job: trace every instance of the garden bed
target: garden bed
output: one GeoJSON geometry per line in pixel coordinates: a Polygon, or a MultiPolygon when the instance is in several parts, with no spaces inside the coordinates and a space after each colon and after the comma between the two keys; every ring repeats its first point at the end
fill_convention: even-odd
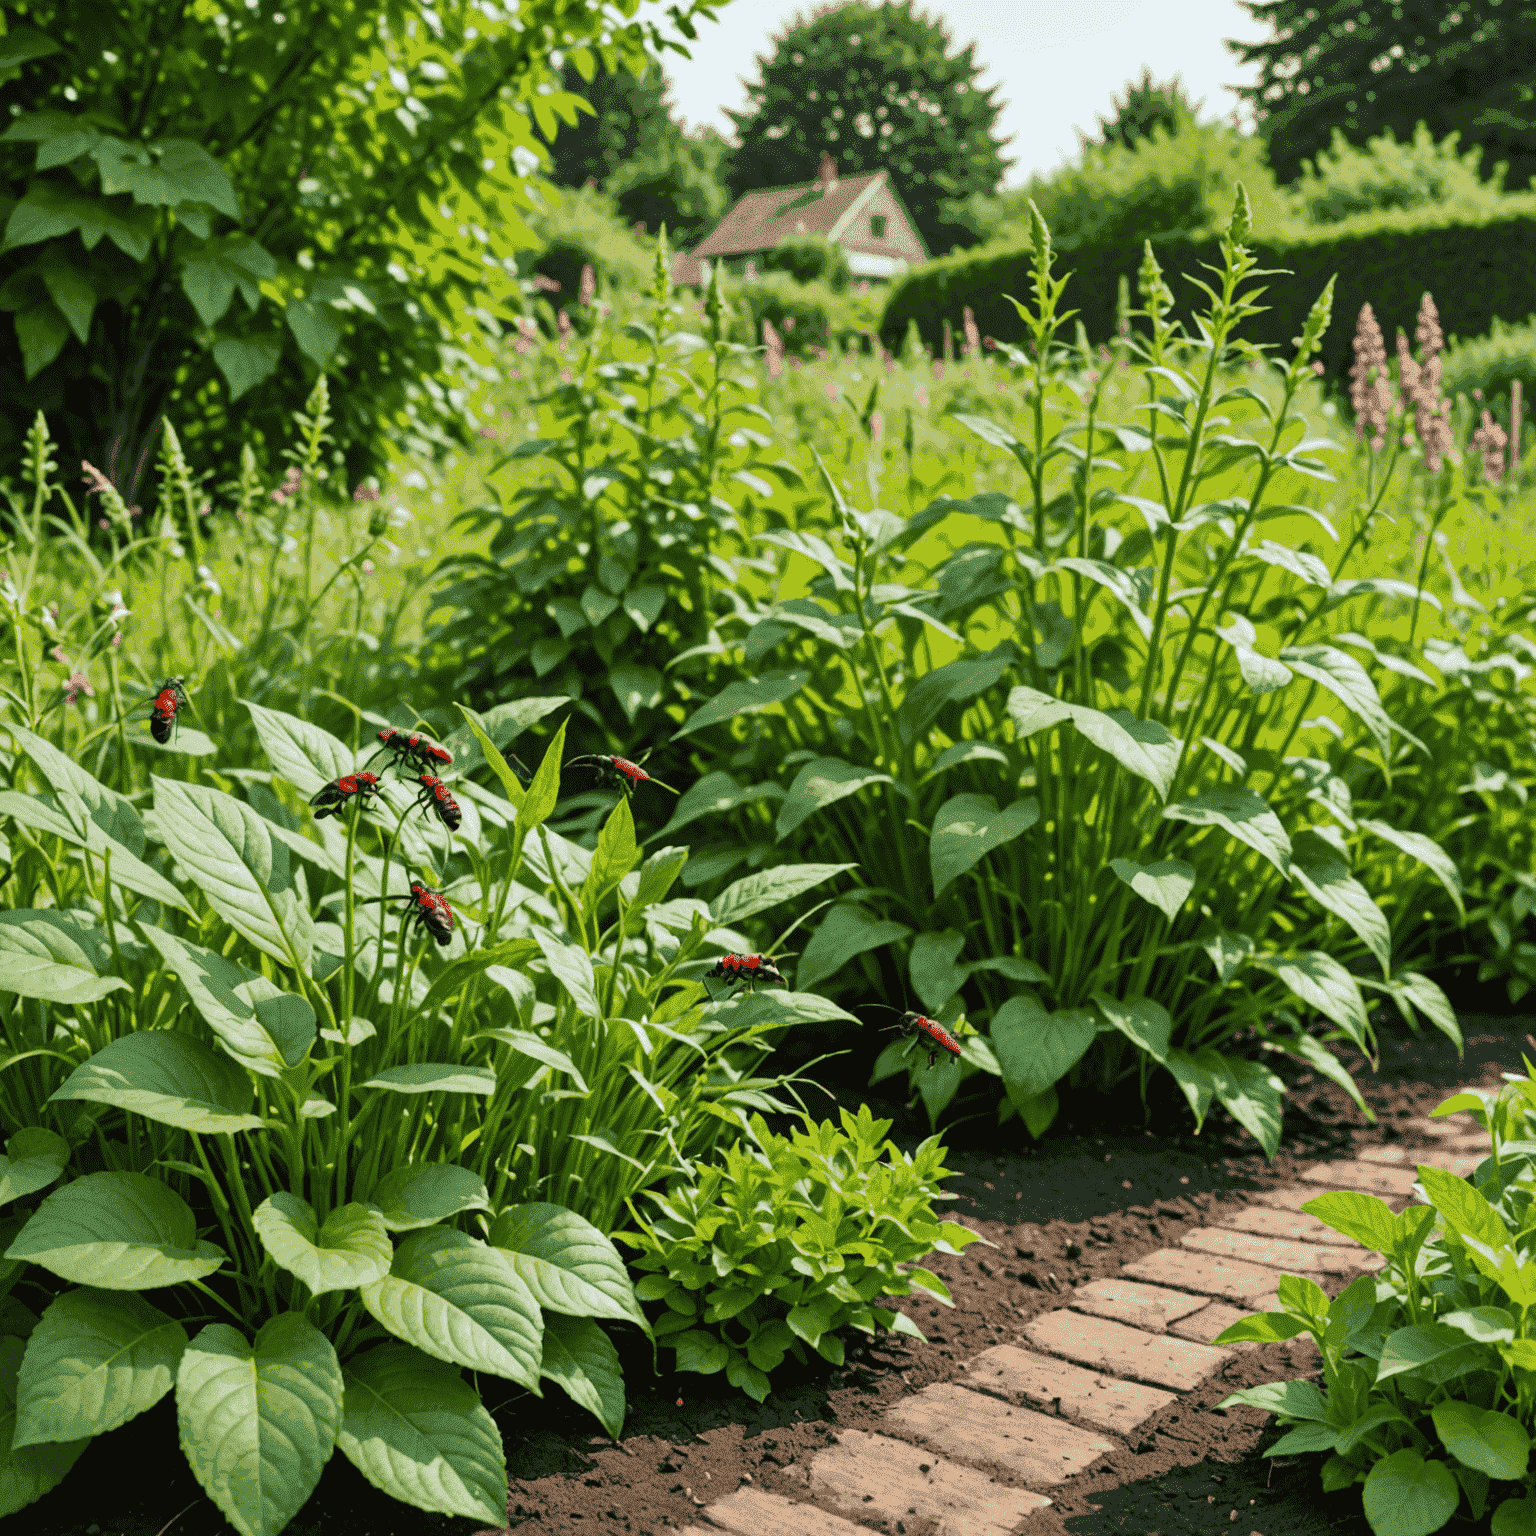
{"type": "MultiPolygon", "coordinates": [[[[966,1381],[965,1363],[995,1346],[1026,1342],[1025,1327],[1084,1284],[1118,1276],[1122,1265],[1178,1242],[1177,1233],[1293,1181],[1307,1166],[1373,1146],[1431,1144],[1398,1124],[1423,1115],[1459,1083],[1493,1087],[1528,1046],[1521,1019],[1469,1019],[1465,1061],[1438,1035],[1387,1038],[1379,1074],[1360,1073],[1361,1086],[1379,1119],[1372,1127],[1332,1084],[1298,1077],[1282,1150],[1269,1165],[1230,1121],[1213,1119],[1202,1136],[1074,1135],[1004,1152],[962,1144],[949,1157],[953,1214],[997,1245],[931,1261],[956,1298],[954,1312],[913,1297],[897,1302],[927,1334],[927,1344],[891,1335],[866,1344],[855,1334],[844,1366],[786,1367],[767,1402],[757,1406],[718,1377],[649,1375],[650,1350],[636,1330],[616,1329],[630,1394],[624,1441],[619,1447],[589,1431],[590,1417],[553,1394],[541,1403],[520,1392],[496,1414],[509,1446],[509,1524],[542,1533],[658,1532],[707,1525],[705,1507],[741,1488],[836,1508],[811,1490],[810,1458],[847,1431],[879,1432],[886,1411],[933,1383],[966,1381]]],[[[1329,1500],[1318,1483],[1319,1458],[1270,1462],[1260,1454],[1279,1432],[1255,1409],[1206,1412],[1235,1388],[1306,1372],[1305,1344],[1248,1348],[1152,1417],[1118,1449],[1049,1491],[1052,1502],[1016,1527],[1021,1536],[1233,1532],[1280,1536],[1365,1533],[1356,1491],[1329,1500]]],[[[213,1536],[227,1529],[179,1457],[165,1457],[170,1402],[90,1447],[75,1476],[26,1512],[35,1536],[155,1536],[182,1511],[165,1536],[213,1536]]],[[[336,1457],[311,1502],[289,1529],[307,1536],[470,1536],[474,1522],[426,1514],[388,1501],[336,1457]]],[[[939,1536],[932,1519],[870,1520],[869,1527],[903,1536],[939,1536]]]]}

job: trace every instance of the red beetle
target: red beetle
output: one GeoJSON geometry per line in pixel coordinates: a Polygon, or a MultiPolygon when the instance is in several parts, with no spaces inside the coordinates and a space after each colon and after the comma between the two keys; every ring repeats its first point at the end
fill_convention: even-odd
{"type": "Polygon", "coordinates": [[[454,758],[448,750],[418,733],[405,733],[391,726],[377,732],[382,745],[381,750],[393,753],[397,765],[406,760],[425,770],[450,766],[454,758]]]}
{"type": "Polygon", "coordinates": [[[164,682],[154,701],[149,718],[150,733],[156,742],[164,745],[170,741],[180,708],[189,702],[183,678],[174,676],[164,682]]]}
{"type": "Polygon", "coordinates": [[[445,946],[451,942],[456,919],[443,893],[412,880],[410,891],[411,910],[407,915],[407,920],[412,921],[427,931],[439,946],[445,946]]]}
{"type": "Polygon", "coordinates": [[[911,1035],[921,1036],[924,1040],[928,1051],[930,1069],[936,1064],[940,1050],[949,1052],[958,1060],[962,1055],[961,1046],[947,1030],[937,1022],[915,1011],[909,1010],[902,1014],[897,1025],[890,1027],[911,1035]]]}
{"type": "Polygon", "coordinates": [[[767,957],[759,954],[727,954],[704,974],[706,979],[724,979],[728,989],[739,983],[745,983],[750,991],[757,984],[788,986],[787,981],[775,964],[775,959],[788,956],[767,957]]]}
{"type": "Polygon", "coordinates": [[[457,830],[461,823],[462,815],[459,805],[440,779],[429,773],[422,773],[417,776],[421,788],[416,800],[425,808],[433,806],[444,825],[451,831],[457,830]]]}
{"type": "Polygon", "coordinates": [[[364,771],[351,775],[344,775],[326,784],[314,795],[309,803],[315,810],[316,819],[339,814],[354,796],[362,804],[366,804],[368,799],[380,793],[378,775],[364,771]]]}

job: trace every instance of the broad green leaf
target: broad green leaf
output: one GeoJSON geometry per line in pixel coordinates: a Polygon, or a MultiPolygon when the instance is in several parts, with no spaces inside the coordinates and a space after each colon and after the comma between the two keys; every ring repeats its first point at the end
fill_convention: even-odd
{"type": "Polygon", "coordinates": [[[29,1341],[17,1381],[14,1447],[109,1433],[156,1404],[173,1387],[187,1337],[182,1325],[135,1294],[83,1287],[66,1292],[47,1307],[29,1341]]]}
{"type": "Polygon", "coordinates": [[[1204,1047],[1194,1054],[1171,1048],[1164,1064],[1175,1079],[1194,1116],[1198,1135],[1215,1095],[1215,1080],[1221,1069],[1221,1062],[1217,1053],[1210,1047],[1204,1047]]]}
{"type": "Polygon", "coordinates": [[[234,1060],[260,1076],[275,1077],[304,1059],[316,1038],[316,1018],[312,1006],[305,997],[283,991],[267,978],[211,950],[187,942],[162,929],[146,926],[141,930],[158,951],[166,967],[177,976],[196,1009],[234,1060]]]}
{"type": "Polygon", "coordinates": [[[242,700],[250,714],[263,750],[273,769],[307,800],[325,784],[356,771],[358,764],[357,754],[324,729],[289,714],[242,700]]]}
{"type": "Polygon", "coordinates": [[[841,864],[801,864],[780,866],[737,880],[710,904],[710,915],[718,925],[733,925],[785,901],[793,899],[838,874],[857,868],[855,863],[841,864]]]}
{"type": "Polygon", "coordinates": [[[1037,1140],[1041,1137],[1054,1121],[1059,1111],[1059,1096],[1054,1086],[1043,1093],[1027,1098],[1015,1106],[1030,1136],[1037,1140]]]}
{"type": "Polygon", "coordinates": [[[1365,668],[1352,656],[1329,644],[1281,648],[1280,659],[1297,673],[1312,680],[1333,694],[1367,727],[1384,757],[1391,755],[1391,734],[1394,730],[1424,751],[1424,744],[1387,715],[1375,686],[1365,668]]]}
{"type": "MultiPolygon", "coordinates": [[[[568,1074],[577,1090],[585,1095],[589,1090],[585,1080],[568,1055],[540,1037],[527,1031],[507,1028],[495,1028],[479,1032],[474,1039],[492,1039],[508,1045],[516,1052],[543,1065],[568,1074]]],[[[497,979],[494,973],[503,968],[487,967],[487,975],[493,980],[497,979]]]]}
{"type": "Polygon", "coordinates": [[[1368,1039],[1369,1019],[1357,980],[1339,961],[1322,951],[1313,950],[1290,956],[1256,956],[1254,963],[1272,971],[1298,998],[1337,1024],[1359,1046],[1368,1039]]]}
{"type": "Polygon", "coordinates": [[[699,1329],[691,1329],[681,1333],[667,1336],[663,1342],[676,1352],[676,1370],[705,1374],[714,1374],[724,1368],[730,1356],[729,1346],[715,1334],[699,1329]]]}
{"type": "Polygon", "coordinates": [[[76,1100],[108,1104],[158,1122],[199,1133],[216,1134],[261,1129],[263,1119],[252,1111],[253,1085],[240,1066],[226,1056],[220,1056],[189,1034],[172,1030],[144,1030],[118,1037],[73,1071],[48,1102],[76,1100]]]}
{"type": "Polygon", "coordinates": [[[595,977],[590,957],[585,950],[573,945],[563,943],[552,933],[541,926],[535,929],[534,934],[551,972],[581,1013],[591,1019],[602,1018],[602,1009],[597,996],[595,977]]]}
{"type": "Polygon", "coordinates": [[[1338,1085],[1347,1092],[1370,1124],[1375,1122],[1375,1113],[1365,1100],[1353,1078],[1327,1046],[1302,1029],[1292,1034],[1273,1034],[1270,1041],[1305,1061],[1319,1073],[1338,1085]]]}
{"type": "Polygon", "coordinates": [[[803,765],[797,774],[779,811],[775,828],[776,836],[782,840],[814,813],[873,784],[895,782],[888,773],[857,766],[835,757],[820,757],[803,765]]]}
{"type": "Polygon", "coordinates": [[[1317,1196],[1305,1202],[1301,1208],[1303,1212],[1312,1215],[1331,1228],[1361,1243],[1368,1249],[1389,1254],[1393,1249],[1396,1229],[1392,1212],[1383,1200],[1375,1196],[1351,1191],[1336,1191],[1317,1196]]]}
{"type": "Polygon", "coordinates": [[[1217,1347],[1242,1341],[1271,1342],[1287,1340],[1307,1330],[1305,1323],[1285,1312],[1261,1312],[1244,1318],[1223,1330],[1212,1342],[1217,1347]]]}
{"type": "Polygon", "coordinates": [[[554,1314],[545,1319],[541,1375],[561,1386],[572,1400],[592,1412],[612,1439],[619,1439],[625,1415],[625,1398],[623,1378],[617,1351],[597,1323],[589,1317],[573,1317],[554,1314]]]}
{"type": "Polygon", "coordinates": [[[146,843],[144,826],[138,812],[127,798],[101,784],[86,770],[47,740],[16,725],[6,725],[6,729],[19,749],[29,758],[58,797],[58,804],[83,834],[87,821],[94,821],[108,838],[127,847],[136,858],[142,858],[146,843]]]}
{"type": "Polygon", "coordinates": [[[1115,858],[1110,861],[1111,870],[1139,896],[1164,913],[1171,923],[1187,901],[1196,883],[1196,869],[1181,859],[1165,859],[1146,865],[1127,858],[1115,858]]]}
{"type": "Polygon", "coordinates": [[[441,1092],[489,1095],[495,1092],[496,1082],[494,1071],[486,1067],[470,1065],[459,1066],[449,1063],[423,1062],[385,1068],[364,1082],[360,1086],[405,1094],[418,1094],[441,1092]]]}
{"type": "Polygon", "coordinates": [[[1460,1501],[1459,1485],[1444,1462],[1425,1460],[1418,1451],[1408,1446],[1375,1463],[1365,1480],[1363,1495],[1365,1515],[1375,1536],[1429,1536],[1449,1522],[1460,1501]]]}
{"type": "Polygon", "coordinates": [[[1501,1248],[1510,1243],[1511,1233],[1503,1220],[1480,1191],[1466,1181],[1441,1168],[1419,1164],[1420,1180],[1430,1201],[1453,1230],[1459,1234],[1469,1234],[1490,1247],[1501,1248]]]}
{"type": "Polygon", "coordinates": [[[62,1137],[48,1129],[34,1126],[18,1129],[7,1141],[5,1154],[0,1157],[0,1205],[36,1192],[54,1182],[62,1173],[70,1154],[69,1144],[62,1137]]]}
{"type": "Polygon", "coordinates": [[[864,908],[852,903],[838,903],[828,910],[799,958],[796,970],[797,988],[808,989],[834,974],[854,956],[906,938],[912,930],[906,925],[874,917],[864,908]]]}
{"type": "Polygon", "coordinates": [[[339,312],[329,304],[305,298],[290,298],[284,307],[284,318],[300,349],[322,371],[327,367],[342,339],[343,327],[339,312]]]}
{"type": "Polygon", "coordinates": [[[665,681],[661,673],[653,667],[631,663],[617,663],[609,668],[608,683],[628,721],[632,726],[641,711],[656,708],[665,695],[665,681]]]}
{"type": "Polygon", "coordinates": [[[302,867],[292,864],[287,847],[272,836],[265,821],[246,803],[215,789],[153,776],[156,826],[179,866],[200,889],[219,916],[270,957],[299,970],[308,970],[315,930],[302,867]]]}
{"type": "Polygon", "coordinates": [[[1524,1498],[1505,1498],[1493,1512],[1490,1528],[1490,1536],[1536,1536],[1536,1495],[1524,1498]]]}
{"type": "Polygon", "coordinates": [[[733,992],[708,1004],[706,1011],[713,1022],[734,1033],[764,1025],[846,1022],[857,1023],[857,1018],[830,1000],[817,994],[782,990],[776,988],[757,993],[733,992]]]}
{"type": "Polygon", "coordinates": [[[1111,1025],[1159,1063],[1166,1064],[1171,1038],[1172,1020],[1163,1006],[1147,998],[1123,1000],[1114,999],[1103,993],[1095,992],[1092,1000],[1111,1025]]]}
{"type": "Polygon", "coordinates": [[[730,773],[716,770],[700,778],[682,794],[672,815],[664,827],[648,841],[669,835],[705,815],[725,813],[740,806],[766,799],[783,799],[786,793],[781,786],[770,781],[744,788],[730,773]]]}
{"type": "Polygon", "coordinates": [[[282,354],[282,341],[275,335],[241,338],[220,338],[213,343],[212,351],[215,362],[229,387],[229,397],[231,404],[263,382],[277,370],[282,354]]]}
{"type": "Polygon", "coordinates": [[[1279,1145],[1285,1090],[1284,1082],[1260,1062],[1231,1056],[1223,1056],[1212,1051],[1221,1065],[1212,1072],[1213,1090],[1218,1101],[1259,1143],[1267,1158],[1273,1156],[1279,1145]]]}
{"type": "MultiPolygon", "coordinates": [[[[90,1442],[90,1436],[60,1443],[42,1443],[17,1449],[11,1445],[15,1431],[18,1372],[27,1344],[20,1337],[0,1337],[0,1517],[14,1513],[34,1502],[60,1483],[90,1442]]],[[[2,49],[6,40],[0,39],[2,49]]]]}
{"type": "Polygon", "coordinates": [[[1011,980],[1028,984],[1048,983],[1050,978],[1047,972],[1033,961],[1014,956],[999,956],[970,963],[967,968],[970,972],[985,971],[995,971],[1011,980]]]}
{"type": "Polygon", "coordinates": [[[335,1444],[371,1483],[395,1499],[422,1509],[497,1524],[506,1520],[506,1469],[501,1434],[473,1386],[463,1380],[457,1369],[400,1342],[389,1341],[352,1358],[344,1368],[344,1413],[335,1444]]]}
{"type": "Polygon", "coordinates": [[[0,792],[0,817],[9,816],[33,830],[51,835],[86,851],[96,860],[98,869],[103,868],[106,856],[110,854],[113,884],[192,916],[192,909],[180,890],[156,870],[135,856],[129,848],[108,836],[94,820],[87,822],[82,832],[61,809],[37,797],[6,790],[0,792]]]}
{"type": "Polygon", "coordinates": [[[1454,862],[1438,843],[1423,834],[1396,829],[1383,822],[1372,819],[1362,819],[1359,823],[1360,827],[1394,846],[1429,869],[1445,888],[1460,915],[1464,917],[1463,888],[1460,874],[1454,862]]]}
{"type": "Polygon", "coordinates": [[[1152,621],[1144,610],[1145,595],[1132,573],[1107,561],[1076,556],[1064,556],[1057,560],[1056,569],[1064,569],[1094,582],[1108,591],[1124,606],[1145,642],[1151,639],[1152,621]]]}
{"type": "Polygon", "coordinates": [[[919,999],[930,1013],[937,1014],[962,987],[970,969],[955,962],[965,944],[965,934],[953,929],[939,933],[923,933],[914,940],[909,961],[909,975],[919,999]]]}
{"type": "Polygon", "coordinates": [[[241,1536],[275,1536],[309,1499],[333,1450],[343,1413],[344,1376],[330,1341],[299,1312],[287,1312],[267,1320],[251,1345],[238,1330],[221,1323],[206,1325],[186,1348],[178,1372],[176,1396],[181,1445],[197,1481],[241,1536]]]}
{"type": "Polygon", "coordinates": [[[930,838],[930,871],[936,899],[951,883],[976,865],[984,856],[1019,836],[1038,822],[1040,813],[1039,801],[1032,796],[1014,801],[1001,811],[991,795],[965,793],[952,796],[936,813],[930,838]]]}
{"type": "Polygon", "coordinates": [[[910,745],[922,735],[946,704],[966,700],[995,686],[1007,668],[1017,661],[1013,646],[1004,644],[982,658],[953,661],[924,674],[907,690],[896,716],[897,729],[904,745],[910,745]]]}
{"type": "Polygon", "coordinates": [[[1319,904],[1339,918],[1353,930],[1380,963],[1384,977],[1390,973],[1390,929],[1386,916],[1365,887],[1351,875],[1347,864],[1321,839],[1315,836],[1303,836],[1293,844],[1291,873],[1319,904]]]}
{"type": "Polygon", "coordinates": [[[1328,1422],[1328,1404],[1318,1386],[1310,1381],[1294,1380],[1285,1382],[1266,1383],[1232,1393],[1215,1406],[1220,1410],[1236,1404],[1242,1404],[1304,1421],[1328,1422]]]}
{"type": "Polygon", "coordinates": [[[490,739],[497,756],[528,729],[548,715],[571,701],[566,695],[520,699],[497,705],[480,715],[462,705],[456,706],[465,717],[465,722],[443,740],[443,745],[456,754],[470,752],[473,740],[472,724],[477,722],[490,739]]]}
{"type": "Polygon", "coordinates": [[[1124,709],[1102,711],[1081,705],[1072,704],[1027,687],[1015,687],[1010,693],[1007,707],[1020,739],[1063,723],[1070,723],[1081,735],[1107,753],[1129,771],[1153,785],[1160,799],[1166,799],[1183,745],[1156,721],[1137,719],[1124,709]]]}
{"type": "Polygon", "coordinates": [[[1215,631],[1217,636],[1231,646],[1236,655],[1240,674],[1249,688],[1256,694],[1266,694],[1283,688],[1292,680],[1293,672],[1281,662],[1264,655],[1256,649],[1257,632],[1249,621],[1237,615],[1230,615],[1227,627],[1215,631]]]}
{"type": "Polygon", "coordinates": [[[397,1248],[390,1275],[361,1289],[361,1297],[368,1312],[392,1334],[438,1358],[512,1380],[539,1396],[542,1323],[538,1303],[515,1269],[510,1256],[452,1229],[434,1227],[412,1234],[397,1248]]]}
{"type": "Polygon", "coordinates": [[[510,1255],[518,1272],[543,1308],[572,1316],[627,1320],[647,1329],[623,1261],[610,1240],[602,1232],[574,1212],[558,1205],[536,1202],[512,1207],[500,1213],[491,1227],[489,1242],[510,1255]]]}
{"type": "Polygon", "coordinates": [[[282,1190],[265,1199],[253,1212],[251,1220],[264,1247],[276,1263],[299,1279],[312,1294],[353,1289],[380,1279],[388,1273],[394,1254],[383,1216],[369,1205],[353,1202],[331,1211],[322,1227],[311,1205],[297,1196],[282,1190]]]}
{"type": "Polygon", "coordinates": [[[1515,1320],[1513,1314],[1505,1308],[1490,1306],[1479,1306],[1443,1314],[1438,1320],[1448,1326],[1456,1328],[1476,1342],[1494,1344],[1514,1342],[1515,1320]]]}
{"type": "Polygon", "coordinates": [[[635,839],[634,823],[627,798],[621,796],[600,832],[590,871],[581,894],[583,908],[594,917],[605,899],[618,885],[640,859],[640,852],[635,839]]]}
{"type": "Polygon", "coordinates": [[[1427,976],[1416,972],[1402,972],[1383,986],[1398,1002],[1400,1008],[1406,1002],[1426,1018],[1448,1038],[1460,1052],[1463,1048],[1463,1037],[1455,1010],[1443,990],[1427,976]]]}
{"type": "Polygon", "coordinates": [[[106,930],[74,913],[45,909],[12,909],[0,913],[0,990],[57,1004],[70,1005],[94,1001],[129,985],[122,977],[110,973],[118,967],[106,930]]]}
{"type": "Polygon", "coordinates": [[[759,712],[780,704],[800,691],[809,680],[809,672],[802,670],[766,672],[757,677],[732,683],[698,709],[674,735],[675,739],[744,714],[759,712]]]}
{"type": "MultiPolygon", "coordinates": [[[[1377,1369],[1377,1382],[1382,1383],[1394,1376],[1407,1372],[1420,1372],[1438,1362],[1458,1363],[1485,1354],[1490,1364],[1497,1364],[1492,1351],[1473,1344],[1461,1330],[1438,1323],[1428,1323],[1398,1328],[1388,1336],[1377,1369]]],[[[1436,1380],[1435,1376],[1425,1374],[1424,1380],[1436,1380]]]]}
{"type": "Polygon", "coordinates": [[[384,1226],[391,1232],[411,1231],[443,1222],[464,1211],[489,1209],[487,1186],[478,1174],[458,1164],[439,1162],[410,1164],[391,1170],[371,1191],[367,1203],[381,1211],[384,1226]]]}
{"type": "Polygon", "coordinates": [[[1448,1399],[1434,1405],[1432,1416],[1437,1435],[1447,1450],[1463,1464],[1496,1480],[1517,1480],[1525,1476],[1531,1446],[1530,1435],[1518,1419],[1508,1413],[1480,1408],[1469,1403],[1448,1399]]]}
{"type": "MultiPolygon", "coordinates": [[[[29,381],[52,362],[63,349],[71,334],[69,323],[53,304],[47,301],[31,304],[14,315],[13,326],[22,355],[25,380],[29,381]]],[[[23,213],[27,206],[24,200],[17,208],[7,228],[7,243],[16,243],[11,233],[17,222],[16,215],[23,213]]]]}
{"type": "Polygon", "coordinates": [[[567,721],[562,721],[550,743],[522,799],[518,802],[514,839],[515,849],[520,850],[527,835],[541,826],[553,812],[558,799],[564,756],[564,744],[567,721]]]}
{"type": "Polygon", "coordinates": [[[1219,827],[1269,860],[1284,876],[1290,873],[1291,844],[1282,824],[1263,798],[1245,786],[1229,786],[1208,791],[1190,800],[1164,807],[1163,817],[1205,827],[1219,827]]]}
{"type": "Polygon", "coordinates": [[[1084,1055],[1098,1030],[1094,1015],[1083,1008],[1048,1012],[1031,993],[1023,992],[1006,1001],[991,1020],[990,1037],[1010,1099],[1018,1106],[1048,1090],[1084,1055]]]}
{"type": "Polygon", "coordinates": [[[4,1258],[34,1262],[69,1281],[113,1290],[139,1291],[204,1277],[218,1270],[226,1260],[223,1251],[198,1237],[194,1211],[166,1185],[137,1172],[100,1172],[80,1177],[48,1196],[6,1251],[4,1258]]]}

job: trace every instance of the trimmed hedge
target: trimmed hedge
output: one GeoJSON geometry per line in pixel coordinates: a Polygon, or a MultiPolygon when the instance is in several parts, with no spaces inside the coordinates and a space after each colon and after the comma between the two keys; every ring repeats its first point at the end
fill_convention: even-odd
{"type": "MultiPolygon", "coordinates": [[[[1469,337],[1487,334],[1494,320],[1521,321],[1531,310],[1530,272],[1536,259],[1536,194],[1512,194],[1498,214],[1449,222],[1419,209],[1366,215],[1326,229],[1251,240],[1261,268],[1284,268],[1294,275],[1269,277],[1262,301],[1269,308],[1246,323],[1244,334],[1288,357],[1301,320],[1330,277],[1337,273],[1333,324],[1323,342],[1321,358],[1330,374],[1344,375],[1351,365],[1354,324],[1363,303],[1371,303],[1391,350],[1398,327],[1412,336],[1422,293],[1433,293],[1444,332],[1469,337]]],[[[973,308],[980,331],[1004,341],[1022,342],[1025,329],[1004,294],[1029,300],[1031,251],[1028,241],[947,256],[914,269],[894,286],[881,319],[881,339],[887,347],[898,348],[913,320],[930,346],[939,343],[944,318],[957,326],[965,305],[973,308]]],[[[1057,250],[1052,272],[1074,274],[1062,302],[1079,313],[1091,339],[1101,341],[1112,335],[1119,279],[1128,277],[1133,307],[1140,305],[1135,283],[1142,251],[1128,243],[1111,248],[1086,244],[1057,250]]],[[[1153,249],[1176,297],[1176,315],[1187,323],[1204,297],[1181,273],[1211,280],[1201,263],[1219,267],[1216,231],[1154,239],[1153,249]]]]}

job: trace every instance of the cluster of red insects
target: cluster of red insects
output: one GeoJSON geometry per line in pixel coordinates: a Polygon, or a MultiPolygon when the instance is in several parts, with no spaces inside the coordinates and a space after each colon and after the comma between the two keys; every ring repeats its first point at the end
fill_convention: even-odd
{"type": "MultiPolygon", "coordinates": [[[[457,830],[462,820],[461,809],[440,778],[429,770],[452,765],[452,753],[423,736],[387,727],[377,734],[382,746],[373,756],[388,752],[397,771],[409,766],[419,786],[417,802],[423,809],[434,809],[449,831],[457,830]]],[[[751,991],[757,984],[788,986],[775,958],[759,954],[727,954],[705,973],[706,979],[723,980],[727,990],[742,983],[751,991]]],[[[455,923],[453,912],[442,892],[412,880],[408,897],[395,897],[412,905],[407,921],[413,921],[441,945],[450,944],[455,923]]],[[[380,793],[379,775],[365,770],[326,783],[310,800],[317,819],[340,814],[354,798],[361,806],[380,793]]],[[[913,1010],[906,1010],[893,1028],[924,1040],[932,1068],[941,1050],[959,1059],[962,1047],[941,1024],[913,1010]]],[[[571,759],[567,766],[592,765],[600,782],[615,782],[627,796],[640,782],[658,783],[635,762],[619,756],[589,755],[571,759]]],[[[180,708],[189,701],[182,678],[171,678],[164,683],[152,706],[149,723],[154,739],[163,744],[169,740],[180,708]]],[[[532,776],[509,751],[506,759],[525,781],[532,776]]]]}

